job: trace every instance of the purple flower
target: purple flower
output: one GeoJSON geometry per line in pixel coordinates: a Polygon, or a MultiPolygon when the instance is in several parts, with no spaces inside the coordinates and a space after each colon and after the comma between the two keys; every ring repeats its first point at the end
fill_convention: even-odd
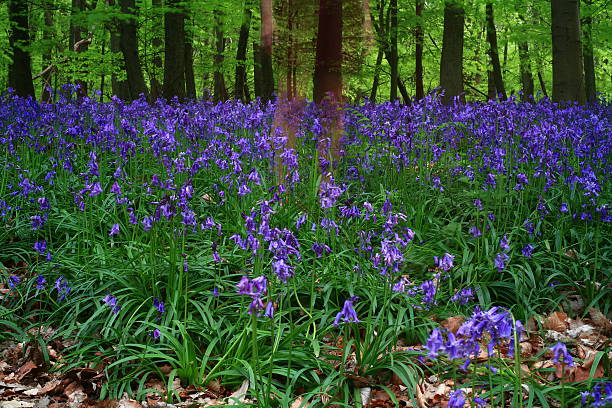
{"type": "Polygon", "coordinates": [[[501,250],[505,252],[509,250],[510,249],[508,236],[504,234],[500,241],[500,246],[501,250]]]}
{"type": "Polygon", "coordinates": [[[265,317],[272,319],[274,316],[274,307],[273,302],[268,302],[265,309],[264,316],[265,317]]]}
{"type": "Polygon", "coordinates": [[[477,238],[481,236],[482,234],[480,230],[475,226],[472,226],[472,227],[469,232],[475,238],[477,238]]]}
{"type": "Polygon", "coordinates": [[[483,210],[483,206],[481,200],[479,199],[475,199],[473,204],[477,210],[481,211],[483,210]]]}
{"type": "Polygon", "coordinates": [[[500,273],[502,271],[505,269],[507,261],[509,260],[509,256],[506,254],[502,252],[497,254],[494,260],[495,265],[500,273]]]}
{"type": "Polygon", "coordinates": [[[565,213],[569,211],[568,207],[568,203],[561,203],[560,206],[559,211],[563,213],[565,213]]]}
{"type": "Polygon", "coordinates": [[[439,258],[436,256],[434,256],[434,262],[436,266],[437,267],[445,271],[447,271],[454,267],[453,261],[455,256],[447,253],[445,253],[443,257],[439,258]]]}
{"type": "Polygon", "coordinates": [[[440,352],[444,350],[444,340],[442,336],[441,332],[439,328],[435,328],[432,332],[425,345],[425,347],[428,351],[428,357],[431,359],[436,359],[440,352]]]}
{"type": "Polygon", "coordinates": [[[154,298],[153,300],[153,304],[156,309],[157,309],[159,314],[163,314],[165,311],[165,305],[163,301],[159,301],[158,298],[154,298]]]}
{"type": "Polygon", "coordinates": [[[120,225],[117,223],[111,227],[111,228],[109,232],[109,236],[113,236],[118,234],[120,231],[120,225]]]}
{"type": "Polygon", "coordinates": [[[472,289],[470,288],[465,288],[458,292],[454,295],[451,297],[451,301],[457,303],[455,302],[459,302],[460,305],[464,305],[468,303],[468,301],[474,298],[474,294],[472,289]]]}
{"type": "Polygon", "coordinates": [[[152,332],[152,337],[156,340],[160,338],[161,337],[161,333],[159,329],[155,328],[152,332]]]}
{"type": "Polygon", "coordinates": [[[448,402],[447,408],[463,408],[466,402],[465,395],[464,395],[462,390],[457,390],[453,392],[452,392],[450,396],[450,398],[448,402]]]}
{"type": "Polygon", "coordinates": [[[479,408],[486,407],[487,403],[487,401],[478,397],[474,397],[473,401],[476,405],[479,408]]]}
{"type": "Polygon", "coordinates": [[[219,291],[217,287],[214,287],[213,291],[212,293],[214,297],[219,297],[219,291]]]}
{"type": "Polygon", "coordinates": [[[116,180],[111,187],[110,192],[116,195],[121,195],[122,193],[120,186],[116,180]]]}
{"type": "Polygon", "coordinates": [[[92,197],[99,195],[103,191],[101,187],[100,182],[96,182],[86,188],[89,190],[89,196],[92,197]]]}
{"type": "Polygon", "coordinates": [[[526,258],[530,258],[532,257],[532,253],[535,247],[533,245],[529,244],[527,244],[521,251],[524,257],[525,256],[526,258]]]}
{"type": "Polygon", "coordinates": [[[47,282],[43,275],[41,274],[40,274],[37,279],[36,289],[40,290],[44,290],[45,289],[45,285],[47,282]]]}
{"type": "Polygon", "coordinates": [[[112,308],[112,313],[116,314],[120,311],[121,307],[121,306],[117,304],[117,299],[111,294],[107,294],[102,300],[105,304],[112,308]]]}
{"type": "Polygon", "coordinates": [[[21,282],[21,278],[15,275],[13,275],[8,278],[9,289],[10,288],[14,288],[21,282]]]}
{"type": "Polygon", "coordinates": [[[272,267],[273,271],[277,276],[281,282],[286,283],[291,276],[293,276],[294,272],[293,267],[286,263],[284,259],[279,259],[272,262],[272,267]]]}
{"type": "Polygon", "coordinates": [[[360,322],[355,311],[353,306],[355,302],[359,300],[359,296],[353,296],[346,300],[345,301],[342,310],[337,314],[333,323],[334,326],[339,326],[342,322],[346,323],[347,322],[360,322]]]}
{"type": "Polygon", "coordinates": [[[72,288],[70,287],[68,283],[64,278],[65,277],[61,276],[55,281],[55,289],[57,290],[58,296],[58,301],[63,301],[65,298],[70,292],[72,288]]]}
{"type": "Polygon", "coordinates": [[[46,250],[47,246],[47,244],[46,240],[42,240],[44,241],[38,241],[34,244],[33,249],[37,251],[39,254],[43,255],[46,250]]]}
{"type": "Polygon", "coordinates": [[[560,357],[563,357],[563,363],[570,367],[574,367],[575,365],[572,356],[568,353],[565,343],[559,342],[550,348],[550,350],[553,351],[553,362],[557,365],[561,364],[559,361],[560,357]]]}

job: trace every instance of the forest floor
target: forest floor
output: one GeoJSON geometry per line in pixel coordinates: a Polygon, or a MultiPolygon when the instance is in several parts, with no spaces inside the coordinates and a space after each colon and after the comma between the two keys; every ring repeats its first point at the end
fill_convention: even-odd
{"type": "MultiPolygon", "coordinates": [[[[183,387],[178,378],[173,381],[173,390],[168,390],[167,381],[151,376],[146,380],[146,387],[149,391],[142,402],[125,397],[120,400],[98,400],[99,393],[106,380],[104,365],[91,366],[85,365],[67,370],[62,367],[63,351],[71,347],[72,341],[55,339],[46,342],[44,352],[38,342],[28,343],[6,342],[0,344],[0,408],[58,408],[62,407],[79,408],[93,407],[100,408],[202,407],[217,406],[257,406],[256,402],[245,398],[249,385],[247,380],[236,390],[226,389],[216,381],[210,382],[205,390],[188,385],[183,387]],[[170,404],[167,398],[169,394],[175,395],[170,404]]],[[[529,322],[531,335],[520,344],[521,355],[527,363],[530,357],[543,354],[540,358],[533,358],[533,364],[521,364],[521,370],[525,376],[542,376],[542,372],[548,372],[546,380],[561,379],[570,382],[584,381],[589,378],[604,378],[603,364],[597,364],[593,371],[594,357],[609,346],[612,333],[612,322],[598,310],[590,308],[589,318],[573,319],[563,312],[555,312],[529,322]],[[577,344],[578,356],[582,362],[574,367],[565,367],[565,375],[552,361],[552,353],[543,347],[546,340],[561,341],[577,344]]],[[[437,376],[433,375],[422,379],[416,390],[418,408],[434,407],[447,408],[449,391],[456,385],[454,380],[442,380],[437,376]]],[[[374,408],[395,407],[386,390],[364,387],[360,389],[364,403],[363,407],[374,408]]],[[[416,407],[407,395],[406,388],[396,376],[392,376],[386,387],[394,393],[401,406],[416,407]]],[[[464,320],[460,315],[440,322],[450,331],[456,331],[464,320]]],[[[41,326],[37,335],[46,340],[52,338],[53,330],[41,326]]],[[[289,408],[308,407],[309,403],[298,397],[289,408]]],[[[170,373],[171,366],[160,367],[161,372],[170,373]]],[[[424,349],[416,345],[415,349],[424,349]]]]}

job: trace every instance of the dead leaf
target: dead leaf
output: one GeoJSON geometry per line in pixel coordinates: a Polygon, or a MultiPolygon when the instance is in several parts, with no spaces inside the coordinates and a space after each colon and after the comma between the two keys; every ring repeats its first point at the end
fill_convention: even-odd
{"type": "Polygon", "coordinates": [[[362,403],[362,407],[366,407],[370,402],[371,398],[371,393],[372,389],[369,387],[364,387],[359,389],[362,403]]]}
{"type": "Polygon", "coordinates": [[[124,398],[125,399],[121,399],[118,403],[117,408],[143,408],[143,406],[135,400],[124,398]]]}
{"type": "Polygon", "coordinates": [[[428,408],[428,406],[424,395],[419,384],[417,384],[415,388],[416,400],[418,408],[428,408]]]}
{"type": "Polygon", "coordinates": [[[228,405],[238,405],[242,402],[244,402],[244,398],[249,388],[249,383],[248,379],[245,379],[238,390],[237,390],[228,397],[228,405]]]}
{"type": "Polygon", "coordinates": [[[18,369],[16,377],[18,381],[20,381],[29,374],[29,373],[38,368],[38,366],[31,360],[29,360],[18,369]]]}
{"type": "Polygon", "coordinates": [[[551,330],[559,332],[564,332],[567,328],[567,320],[568,316],[564,313],[560,312],[553,312],[550,316],[545,319],[543,326],[546,329],[551,330]]]}
{"type": "Polygon", "coordinates": [[[295,399],[290,406],[290,408],[306,408],[310,406],[310,403],[306,402],[305,401],[303,397],[299,397],[295,399]]]}
{"type": "Polygon", "coordinates": [[[441,325],[448,330],[454,334],[456,334],[459,329],[465,320],[463,316],[454,316],[446,319],[441,322],[441,325]]]}
{"type": "Polygon", "coordinates": [[[604,335],[610,335],[612,332],[612,323],[602,312],[597,309],[593,308],[589,308],[589,314],[594,324],[600,328],[604,330],[604,335]]]}

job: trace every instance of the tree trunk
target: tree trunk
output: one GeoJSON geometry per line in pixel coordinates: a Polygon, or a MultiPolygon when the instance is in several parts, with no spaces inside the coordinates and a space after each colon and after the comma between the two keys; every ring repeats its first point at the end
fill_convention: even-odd
{"type": "Polygon", "coordinates": [[[215,46],[216,52],[214,58],[215,69],[214,74],[214,93],[213,97],[215,102],[224,101],[228,99],[228,95],[222,70],[224,58],[225,41],[221,18],[221,11],[215,11],[215,46]]]}
{"type": "Polygon", "coordinates": [[[490,100],[494,100],[496,97],[496,88],[495,84],[494,75],[492,71],[491,70],[487,70],[487,99],[490,100]]]}
{"type": "Polygon", "coordinates": [[[263,97],[263,85],[262,81],[261,58],[261,47],[254,41],[252,45],[253,55],[253,67],[254,85],[254,89],[255,97],[263,97]]]}
{"type": "MultiPolygon", "coordinates": [[[[585,86],[586,99],[589,103],[595,101],[597,97],[596,92],[596,85],[592,37],[592,18],[591,16],[592,10],[587,9],[583,24],[583,50],[584,64],[585,86]]],[[[592,3],[592,0],[585,0],[585,4],[589,7],[592,3]]]]}
{"type": "MultiPolygon", "coordinates": [[[[163,44],[162,35],[161,35],[163,27],[163,20],[156,15],[155,14],[156,24],[154,24],[151,43],[154,56],[152,60],[153,66],[152,74],[150,75],[151,97],[153,101],[162,96],[163,88],[158,76],[163,72],[163,61],[161,56],[163,44]]],[[[162,8],[162,4],[161,0],[152,0],[152,8],[155,10],[159,10],[162,8]]]]}
{"type": "Polygon", "coordinates": [[[496,96],[499,95],[505,100],[507,97],[504,85],[503,80],[499,57],[496,30],[494,20],[493,4],[491,2],[487,2],[486,6],[487,36],[487,40],[489,44],[489,55],[492,68],[492,77],[496,92],[496,96]]]}
{"type": "Polygon", "coordinates": [[[440,65],[440,86],[444,92],[441,100],[445,104],[451,104],[455,96],[460,96],[463,92],[463,73],[462,69],[464,32],[464,10],[461,4],[456,2],[447,0],[445,3],[442,53],[440,65]]]}
{"type": "Polygon", "coordinates": [[[247,85],[246,58],[247,55],[248,41],[252,11],[249,4],[247,3],[244,12],[243,20],[240,29],[236,57],[237,64],[236,66],[235,75],[234,98],[248,102],[249,99],[247,85]]]}
{"type": "Polygon", "coordinates": [[[415,53],[415,88],[416,99],[419,100],[424,98],[423,70],[423,55],[424,33],[422,21],[422,14],[424,7],[424,0],[416,0],[416,14],[417,20],[415,30],[415,40],[416,44],[415,53]]]}
{"type": "MultiPolygon", "coordinates": [[[[52,49],[51,44],[53,28],[53,15],[52,10],[54,6],[53,2],[51,1],[45,3],[44,18],[44,22],[45,24],[43,34],[43,39],[45,50],[42,55],[42,66],[43,70],[52,65],[52,49]]],[[[43,102],[52,102],[52,96],[50,91],[54,69],[49,69],[46,73],[41,76],[42,81],[41,100],[43,102]]]]}
{"type": "Polygon", "coordinates": [[[137,28],[136,9],[135,0],[120,0],[121,10],[122,14],[130,15],[129,19],[121,19],[119,26],[120,28],[120,43],[121,51],[123,55],[126,73],[129,96],[128,100],[135,100],[142,94],[148,97],[148,91],[145,83],[138,52],[137,28]]]}
{"type": "Polygon", "coordinates": [[[389,49],[390,56],[389,60],[390,66],[390,100],[393,101],[397,100],[398,80],[398,64],[399,60],[398,55],[398,22],[397,15],[398,11],[397,0],[390,0],[390,40],[389,49]]]}
{"type": "Polygon", "coordinates": [[[260,44],[261,80],[261,92],[262,100],[265,101],[271,100],[274,92],[274,81],[272,59],[273,22],[272,5],[272,0],[260,0],[261,14],[261,33],[260,44]]]}
{"type": "Polygon", "coordinates": [[[553,101],[557,102],[570,101],[575,101],[581,104],[586,102],[585,84],[580,33],[579,0],[552,0],[551,5],[552,29],[552,53],[553,75],[553,101]]]}
{"type": "Polygon", "coordinates": [[[28,3],[21,0],[9,0],[9,20],[11,25],[11,29],[9,37],[9,42],[12,53],[12,61],[9,66],[8,81],[8,86],[14,89],[16,95],[24,97],[31,96],[35,98],[31,67],[31,59],[28,48],[30,44],[28,13],[28,3]]]}
{"type": "Polygon", "coordinates": [[[185,32],[184,65],[184,73],[185,77],[186,93],[187,98],[192,99],[197,99],[197,94],[195,82],[194,68],[193,53],[193,32],[191,29],[187,30],[186,28],[185,32]]]}
{"type": "Polygon", "coordinates": [[[177,96],[181,100],[185,100],[185,69],[184,65],[185,55],[185,18],[184,11],[180,6],[181,0],[167,0],[166,6],[173,8],[165,12],[164,19],[164,45],[164,73],[163,94],[165,98],[170,99],[177,96]]]}
{"type": "Polygon", "coordinates": [[[548,98],[548,94],[547,92],[545,83],[543,77],[542,72],[538,70],[537,74],[541,90],[543,94],[546,98],[548,98]]]}
{"type": "MultiPolygon", "coordinates": [[[[115,54],[122,53],[119,23],[118,19],[113,18],[107,26],[110,33],[110,51],[115,54]]],[[[129,86],[127,80],[119,80],[115,72],[111,76],[111,91],[113,95],[123,100],[130,100],[130,95],[129,86]]],[[[108,7],[115,7],[115,0],[105,0],[108,7]]],[[[125,67],[122,63],[121,68],[125,71],[125,67]]]]}
{"type": "Polygon", "coordinates": [[[380,79],[380,73],[382,62],[384,52],[381,46],[379,46],[376,60],[375,71],[371,91],[369,99],[370,101],[375,103],[380,79]]]}
{"type": "Polygon", "coordinates": [[[529,53],[529,48],[527,42],[520,42],[518,45],[521,80],[522,88],[522,92],[521,99],[524,101],[529,101],[533,100],[534,88],[534,82],[532,74],[529,53]]]}
{"type": "MultiPolygon", "coordinates": [[[[86,0],[72,0],[72,16],[70,26],[70,50],[78,53],[82,53],[88,49],[89,41],[81,41],[84,39],[83,35],[86,34],[85,28],[73,21],[76,14],[86,11],[86,0]]],[[[87,82],[77,78],[75,82],[78,87],[77,94],[79,98],[83,97],[87,95],[87,82]]]]}

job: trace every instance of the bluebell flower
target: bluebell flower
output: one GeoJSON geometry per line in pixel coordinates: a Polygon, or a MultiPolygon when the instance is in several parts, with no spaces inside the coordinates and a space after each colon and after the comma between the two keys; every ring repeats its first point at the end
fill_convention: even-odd
{"type": "Polygon", "coordinates": [[[157,310],[159,314],[163,314],[165,311],[165,305],[163,301],[158,300],[158,298],[154,298],[153,300],[153,304],[154,306],[157,310]]]}
{"type": "Polygon", "coordinates": [[[464,394],[462,390],[457,390],[453,392],[452,392],[450,396],[450,398],[448,402],[447,408],[463,408],[466,402],[466,399],[464,394]]]}
{"type": "Polygon", "coordinates": [[[445,271],[447,271],[454,267],[454,263],[453,263],[455,256],[447,253],[445,253],[443,257],[439,258],[436,256],[434,256],[434,262],[436,266],[437,267],[445,271]]]}
{"type": "Polygon", "coordinates": [[[9,288],[14,288],[21,282],[21,278],[15,275],[11,275],[13,276],[9,276],[8,280],[9,288]]]}
{"type": "Polygon", "coordinates": [[[41,274],[40,274],[37,279],[36,289],[39,290],[43,290],[45,289],[45,285],[47,282],[43,275],[41,274]]]}
{"type": "Polygon", "coordinates": [[[494,260],[495,265],[500,273],[502,271],[505,269],[507,261],[509,260],[509,256],[506,254],[502,252],[497,254],[494,260]]]}
{"type": "Polygon", "coordinates": [[[508,236],[504,234],[500,241],[500,249],[505,252],[509,250],[510,249],[508,236]]]}
{"type": "Polygon", "coordinates": [[[469,232],[475,238],[477,238],[481,236],[482,234],[480,230],[475,226],[472,226],[469,232]]]}
{"type": "Polygon", "coordinates": [[[33,249],[37,251],[38,253],[42,255],[46,251],[47,245],[46,239],[41,241],[38,241],[34,244],[33,249]]]}
{"type": "Polygon", "coordinates": [[[341,322],[360,322],[354,309],[354,303],[359,300],[359,296],[353,296],[346,300],[345,301],[342,310],[337,314],[333,323],[334,326],[338,326],[341,322]]]}
{"type": "Polygon", "coordinates": [[[272,319],[274,316],[274,306],[273,302],[270,301],[266,306],[264,314],[264,318],[265,317],[272,319]]]}
{"type": "Polygon", "coordinates": [[[521,251],[524,257],[525,256],[526,258],[530,258],[532,257],[532,253],[535,248],[534,246],[530,244],[526,244],[521,251]]]}
{"type": "Polygon", "coordinates": [[[111,228],[108,235],[111,236],[117,235],[120,231],[120,225],[117,223],[111,227],[111,228]]]}
{"type": "Polygon", "coordinates": [[[561,342],[557,342],[554,346],[550,347],[550,350],[553,351],[553,362],[557,365],[561,364],[559,360],[563,356],[563,363],[570,367],[574,367],[575,365],[572,357],[567,350],[566,345],[561,342]]]}

